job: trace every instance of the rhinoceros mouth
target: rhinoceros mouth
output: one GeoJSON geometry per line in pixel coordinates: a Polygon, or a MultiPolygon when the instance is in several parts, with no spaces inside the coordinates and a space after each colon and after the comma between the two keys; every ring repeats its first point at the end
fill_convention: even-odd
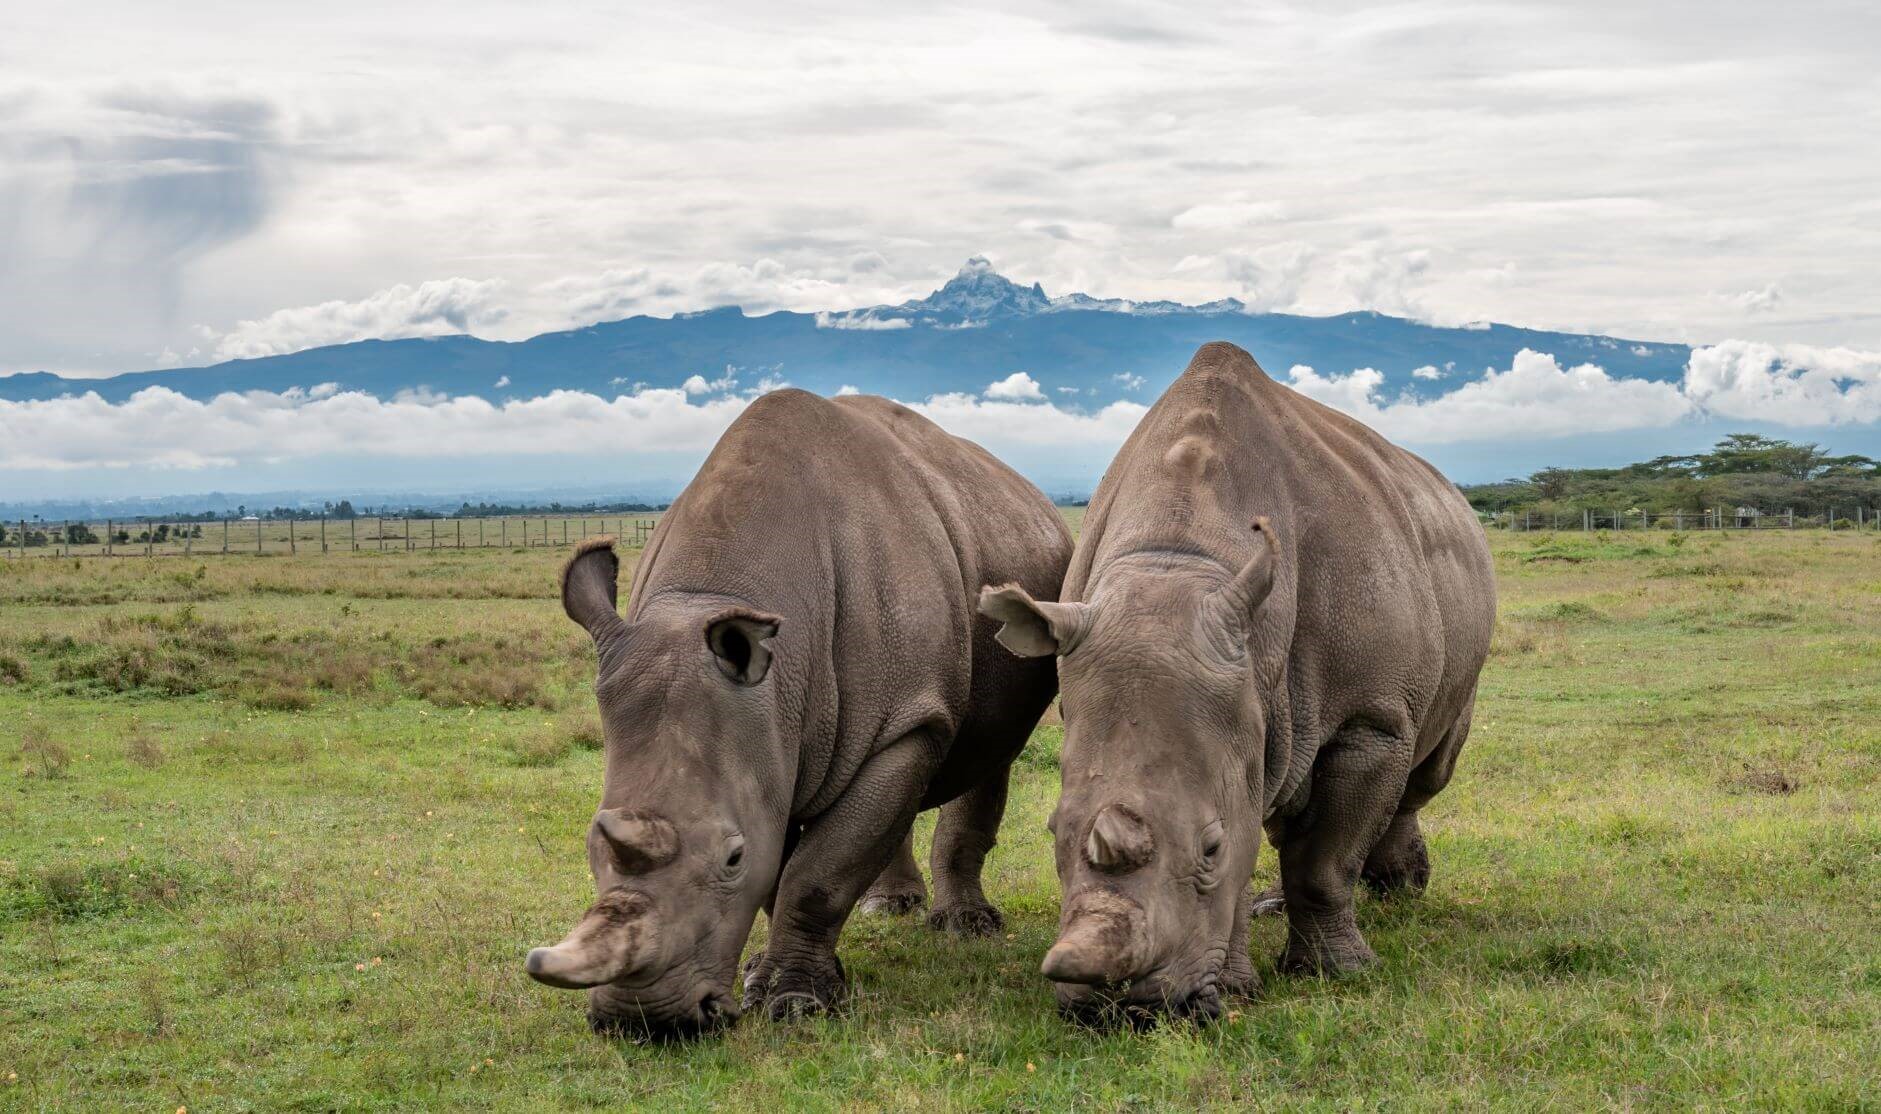
{"type": "Polygon", "coordinates": [[[720,991],[712,990],[701,994],[689,1005],[658,1009],[643,1009],[636,1005],[592,1006],[588,1015],[590,1027],[597,1034],[608,1038],[651,1043],[683,1042],[707,1037],[729,1028],[739,1020],[741,1012],[734,998],[720,991]]]}
{"type": "Polygon", "coordinates": [[[1091,986],[1079,984],[1058,984],[1058,1009],[1067,1020],[1094,1029],[1130,1028],[1140,1030],[1153,1028],[1165,1019],[1187,1020],[1196,1024],[1207,1024],[1219,1018],[1222,1007],[1217,975],[1212,972],[1189,984],[1172,984],[1157,971],[1126,984],[1115,986],[1091,986]],[[1173,988],[1177,985],[1185,986],[1180,992],[1173,988]]]}

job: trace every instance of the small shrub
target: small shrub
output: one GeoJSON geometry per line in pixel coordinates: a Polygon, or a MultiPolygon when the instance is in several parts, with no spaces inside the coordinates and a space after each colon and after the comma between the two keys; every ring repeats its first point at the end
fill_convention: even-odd
{"type": "Polygon", "coordinates": [[[134,728],[127,742],[127,754],[131,761],[146,769],[157,769],[168,759],[166,753],[160,742],[145,728],[140,725],[134,728]]]}
{"type": "Polygon", "coordinates": [[[533,768],[554,766],[572,751],[572,744],[568,737],[561,733],[545,729],[523,737],[514,747],[514,759],[517,766],[533,768]]]}
{"type": "Polygon", "coordinates": [[[1738,779],[1739,785],[1754,792],[1783,796],[1792,794],[1800,787],[1800,783],[1788,773],[1776,768],[1761,769],[1752,767],[1749,763],[1743,763],[1743,774],[1738,779]]]}
{"type": "Polygon", "coordinates": [[[249,706],[258,710],[277,711],[301,711],[312,707],[313,699],[307,688],[279,678],[268,678],[244,687],[240,693],[240,699],[249,706]]]}
{"type": "Polygon", "coordinates": [[[603,726],[598,715],[591,713],[579,713],[571,716],[564,720],[562,730],[564,737],[572,747],[586,751],[599,751],[605,746],[605,736],[603,726]]]}
{"type": "Polygon", "coordinates": [[[71,762],[70,753],[61,745],[53,740],[43,724],[34,723],[27,726],[23,732],[20,755],[29,765],[26,772],[50,779],[61,779],[68,776],[71,762]]]}
{"type": "Polygon", "coordinates": [[[30,674],[27,664],[23,659],[10,653],[0,652],[0,684],[15,685],[24,683],[30,674]]]}
{"type": "Polygon", "coordinates": [[[1604,616],[1589,604],[1581,601],[1562,601],[1533,610],[1524,617],[1536,621],[1568,623],[1603,621],[1604,616]]]}

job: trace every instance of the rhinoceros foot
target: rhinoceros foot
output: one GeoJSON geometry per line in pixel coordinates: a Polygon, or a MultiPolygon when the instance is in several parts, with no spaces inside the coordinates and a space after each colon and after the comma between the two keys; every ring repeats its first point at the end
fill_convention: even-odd
{"type": "Polygon", "coordinates": [[[1003,917],[997,908],[989,903],[961,903],[938,907],[932,911],[928,919],[929,927],[965,936],[989,936],[999,933],[1004,927],[1003,917]]]}
{"type": "Polygon", "coordinates": [[[870,893],[857,905],[857,912],[868,915],[901,916],[911,914],[926,903],[926,894],[920,891],[900,891],[902,892],[870,893]]]}
{"type": "Polygon", "coordinates": [[[1279,957],[1277,968],[1284,973],[1329,977],[1336,977],[1358,973],[1377,962],[1376,954],[1354,928],[1349,932],[1320,933],[1309,937],[1292,932],[1286,951],[1279,957]]]}
{"type": "Polygon", "coordinates": [[[844,1001],[847,991],[847,979],[840,960],[831,955],[821,964],[773,964],[767,955],[757,955],[747,962],[744,983],[744,1010],[753,1010],[762,1006],[770,1020],[783,1021],[836,1011],[844,1001]]]}

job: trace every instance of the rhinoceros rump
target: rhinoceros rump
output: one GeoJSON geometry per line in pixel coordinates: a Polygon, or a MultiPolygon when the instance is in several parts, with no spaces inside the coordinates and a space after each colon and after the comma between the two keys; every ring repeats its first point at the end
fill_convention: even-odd
{"type": "Polygon", "coordinates": [[[527,972],[553,987],[588,988],[594,1025],[683,1035],[732,1021],[739,959],[759,907],[771,915],[768,947],[746,965],[743,1006],[782,1016],[835,1006],[846,984],[833,948],[845,920],[877,876],[880,905],[907,906],[922,887],[906,842],[916,812],[946,803],[933,841],[934,924],[963,931],[991,931],[1000,919],[981,891],[980,872],[1004,807],[1008,768],[1056,690],[1051,662],[1017,660],[993,644],[994,625],[975,616],[973,598],[984,581],[1016,581],[1041,598],[1055,598],[1071,548],[1062,519],[1041,493],[986,453],[889,400],[780,391],[760,398],[733,424],[657,528],[639,565],[626,618],[616,612],[617,560],[609,544],[584,546],[563,572],[564,609],[594,637],[600,663],[596,691],[606,738],[605,788],[586,845],[599,898],[564,941],[528,954],[527,972]]]}
{"type": "Polygon", "coordinates": [[[1089,508],[1059,604],[1036,600],[1021,586],[987,587],[980,610],[1005,623],[997,638],[1018,655],[1059,655],[1066,734],[1061,759],[1062,795],[1051,821],[1063,894],[1059,938],[1042,963],[1066,1012],[1087,1018],[1166,1011],[1213,1017],[1223,993],[1249,993],[1257,983],[1247,952],[1248,886],[1263,824],[1278,849],[1290,933],[1281,968],[1339,973],[1374,959],[1353,918],[1353,886],[1361,877],[1382,891],[1422,888],[1430,870],[1416,815],[1447,782],[1465,737],[1494,619],[1493,567],[1479,523],[1456,489],[1427,464],[1354,421],[1271,381],[1246,352],[1225,343],[1204,346],[1118,452],[1089,508]]]}

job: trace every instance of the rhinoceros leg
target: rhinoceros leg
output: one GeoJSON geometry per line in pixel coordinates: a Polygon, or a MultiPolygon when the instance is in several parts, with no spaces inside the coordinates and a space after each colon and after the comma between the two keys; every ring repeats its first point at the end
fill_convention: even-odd
{"type": "Polygon", "coordinates": [[[903,840],[889,864],[875,880],[858,904],[857,911],[867,914],[902,915],[910,913],[927,902],[927,888],[913,853],[912,833],[903,840]]]}
{"type": "Polygon", "coordinates": [[[907,837],[939,750],[923,732],[912,733],[879,751],[862,765],[841,797],[806,825],[781,879],[766,951],[745,977],[745,1009],[763,1004],[774,1021],[834,1010],[847,992],[847,981],[834,949],[843,925],[869,884],[878,877],[907,837]]]}
{"type": "Polygon", "coordinates": [[[1378,894],[1421,893],[1428,884],[1430,873],[1428,853],[1417,814],[1450,780],[1457,758],[1469,732],[1473,708],[1473,699],[1436,749],[1412,771],[1402,800],[1388,828],[1368,855],[1360,876],[1378,894]]]}
{"type": "Polygon", "coordinates": [[[990,935],[1002,929],[1003,917],[986,897],[981,884],[985,858],[994,846],[1006,803],[1009,766],[944,807],[936,827],[930,864],[934,881],[935,899],[929,922],[932,927],[967,935],[990,935]]]}
{"type": "Polygon", "coordinates": [[[1289,925],[1288,944],[1279,962],[1282,970],[1339,975],[1374,963],[1376,956],[1359,931],[1354,914],[1354,890],[1363,861],[1390,822],[1405,791],[1411,756],[1409,743],[1366,725],[1347,725],[1324,747],[1314,763],[1309,803],[1302,814],[1287,821],[1277,842],[1289,925]]]}

